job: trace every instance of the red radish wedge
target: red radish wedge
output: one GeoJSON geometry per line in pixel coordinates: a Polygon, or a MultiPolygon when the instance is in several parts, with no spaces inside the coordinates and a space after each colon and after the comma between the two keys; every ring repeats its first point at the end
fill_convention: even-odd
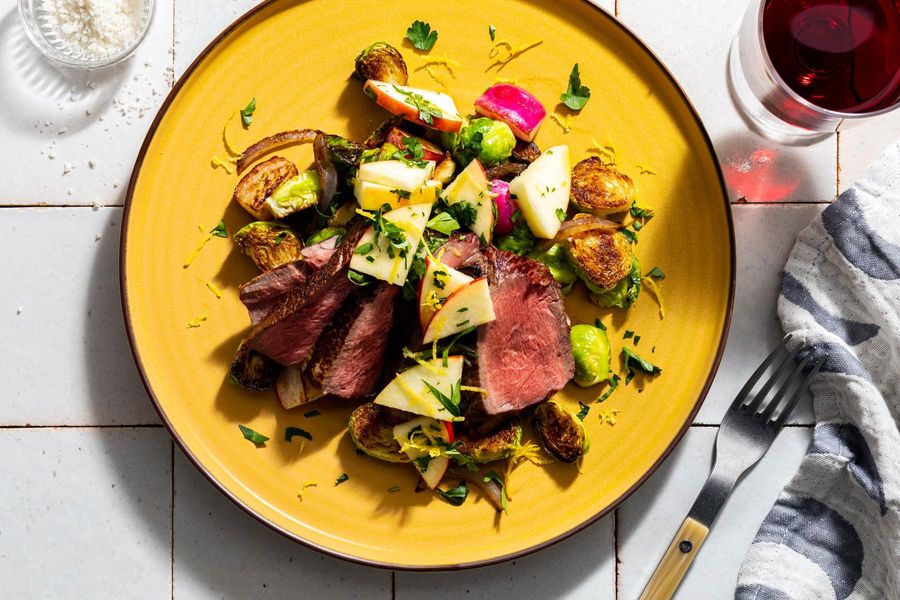
{"type": "Polygon", "coordinates": [[[501,83],[492,86],[481,95],[475,102],[475,109],[477,113],[507,123],[516,137],[529,142],[533,140],[540,125],[546,116],[546,110],[539,100],[527,90],[511,84],[501,83]]]}
{"type": "Polygon", "coordinates": [[[381,107],[412,122],[436,129],[441,131],[458,132],[463,124],[463,117],[459,115],[453,99],[449,95],[438,92],[371,80],[367,80],[363,91],[381,107]]]}
{"type": "Polygon", "coordinates": [[[391,144],[402,150],[406,150],[406,146],[404,142],[404,138],[412,138],[418,141],[424,153],[423,160],[430,161],[440,162],[444,157],[444,152],[441,148],[424,139],[408,133],[398,128],[393,128],[388,135],[386,141],[391,144]]]}
{"type": "Polygon", "coordinates": [[[497,211],[497,217],[494,232],[498,235],[505,235],[512,232],[515,226],[511,218],[518,208],[509,191],[509,184],[502,180],[495,179],[491,181],[491,191],[494,196],[494,201],[497,211]]]}
{"type": "Polygon", "coordinates": [[[425,256],[426,270],[420,280],[418,297],[420,324],[424,330],[428,322],[436,311],[435,304],[441,302],[462,286],[472,281],[474,279],[457,270],[442,264],[430,256],[425,256]]]}
{"type": "Polygon", "coordinates": [[[460,288],[448,297],[441,309],[434,314],[425,329],[423,344],[431,343],[434,339],[439,339],[454,335],[469,328],[493,321],[496,317],[494,311],[487,279],[483,277],[474,280],[460,288]]]}

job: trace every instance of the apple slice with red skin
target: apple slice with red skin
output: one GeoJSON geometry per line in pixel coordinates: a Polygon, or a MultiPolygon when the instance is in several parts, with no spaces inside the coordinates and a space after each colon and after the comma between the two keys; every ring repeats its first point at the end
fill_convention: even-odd
{"type": "Polygon", "coordinates": [[[389,133],[386,139],[387,142],[395,146],[401,150],[407,150],[403,138],[412,138],[417,140],[424,152],[423,160],[439,162],[444,159],[444,151],[439,147],[424,139],[406,132],[400,129],[395,127],[389,133]]]}
{"type": "Polygon", "coordinates": [[[474,279],[457,270],[442,264],[430,256],[425,256],[426,270],[419,283],[418,296],[420,324],[424,331],[428,322],[436,311],[426,304],[426,299],[433,290],[441,302],[461,287],[474,279]],[[438,276],[445,286],[441,288],[435,283],[435,273],[439,271],[444,271],[448,276],[438,276]]]}
{"type": "Polygon", "coordinates": [[[364,92],[380,106],[385,109],[412,122],[441,131],[458,132],[464,123],[463,117],[459,115],[452,98],[447,94],[388,83],[368,80],[364,87],[364,92]],[[420,118],[420,109],[411,102],[411,95],[418,96],[440,111],[440,116],[431,116],[432,123],[427,123],[420,118]]]}
{"type": "MultiPolygon", "coordinates": [[[[409,434],[414,428],[419,427],[423,430],[427,428],[438,438],[443,437],[438,434],[437,429],[442,426],[445,433],[443,441],[449,444],[454,440],[452,427],[448,422],[440,421],[427,417],[418,417],[407,422],[399,424],[393,428],[393,435],[396,442],[401,445],[409,439],[409,434]]],[[[449,458],[444,455],[430,458],[424,470],[420,468],[416,460],[427,456],[426,451],[416,448],[411,448],[405,451],[419,472],[423,480],[430,489],[435,489],[443,477],[449,465],[449,458]]]]}
{"type": "Polygon", "coordinates": [[[424,329],[423,344],[427,344],[436,339],[441,339],[458,333],[466,329],[493,321],[496,317],[494,312],[487,279],[483,277],[474,280],[458,289],[444,301],[442,308],[433,315],[424,329]]]}
{"type": "Polygon", "coordinates": [[[490,184],[484,169],[480,162],[476,159],[467,165],[447,187],[443,194],[448,204],[452,205],[461,202],[467,202],[475,208],[476,216],[474,221],[469,228],[486,243],[491,243],[495,222],[495,207],[490,184]]]}

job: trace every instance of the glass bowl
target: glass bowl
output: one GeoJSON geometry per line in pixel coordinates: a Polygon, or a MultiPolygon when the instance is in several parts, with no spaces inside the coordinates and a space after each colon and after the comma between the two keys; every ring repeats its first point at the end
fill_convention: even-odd
{"type": "Polygon", "coordinates": [[[55,4],[50,0],[18,0],[18,10],[25,34],[38,50],[51,61],[64,66],[87,69],[106,67],[119,63],[129,57],[145,38],[151,26],[155,9],[155,0],[133,0],[140,11],[140,20],[135,37],[123,46],[103,55],[88,54],[69,44],[65,38],[59,36],[53,25],[52,12],[55,4]]]}

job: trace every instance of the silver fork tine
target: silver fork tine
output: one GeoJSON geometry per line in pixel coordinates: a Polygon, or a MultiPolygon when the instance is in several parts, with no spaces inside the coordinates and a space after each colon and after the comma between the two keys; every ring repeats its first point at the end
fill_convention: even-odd
{"type": "Polygon", "coordinates": [[[742,387],[730,408],[735,409],[745,402],[750,393],[760,378],[768,369],[774,360],[776,355],[784,348],[787,342],[792,338],[789,333],[761,364],[751,376],[743,387],[742,387]]]}
{"type": "Polygon", "coordinates": [[[794,359],[802,347],[798,346],[779,364],[776,370],[752,400],[745,405],[746,409],[753,412],[757,410],[777,382],[781,380],[786,370],[785,366],[789,366],[793,364],[794,359]]]}
{"type": "Polygon", "coordinates": [[[788,391],[792,390],[795,383],[801,376],[806,367],[812,359],[812,354],[810,351],[805,358],[798,364],[788,378],[769,402],[757,412],[757,416],[761,416],[767,420],[771,417],[776,409],[782,401],[788,391]]]}
{"type": "Polygon", "coordinates": [[[778,416],[774,421],[775,427],[781,427],[793,411],[805,392],[808,388],[814,375],[820,370],[828,358],[823,356],[813,367],[806,376],[793,395],[782,409],[778,416]]]}

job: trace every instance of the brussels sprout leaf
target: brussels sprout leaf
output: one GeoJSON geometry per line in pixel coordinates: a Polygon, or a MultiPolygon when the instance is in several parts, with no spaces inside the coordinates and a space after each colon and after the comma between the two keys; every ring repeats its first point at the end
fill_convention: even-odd
{"type": "Polygon", "coordinates": [[[430,51],[434,46],[438,38],[438,30],[432,30],[430,24],[416,19],[407,30],[406,36],[417,50],[430,51]]]}
{"type": "Polygon", "coordinates": [[[577,62],[573,68],[569,77],[569,81],[567,91],[560,96],[560,100],[571,110],[578,111],[584,107],[590,97],[591,93],[589,88],[581,85],[579,69],[577,62]]]}

